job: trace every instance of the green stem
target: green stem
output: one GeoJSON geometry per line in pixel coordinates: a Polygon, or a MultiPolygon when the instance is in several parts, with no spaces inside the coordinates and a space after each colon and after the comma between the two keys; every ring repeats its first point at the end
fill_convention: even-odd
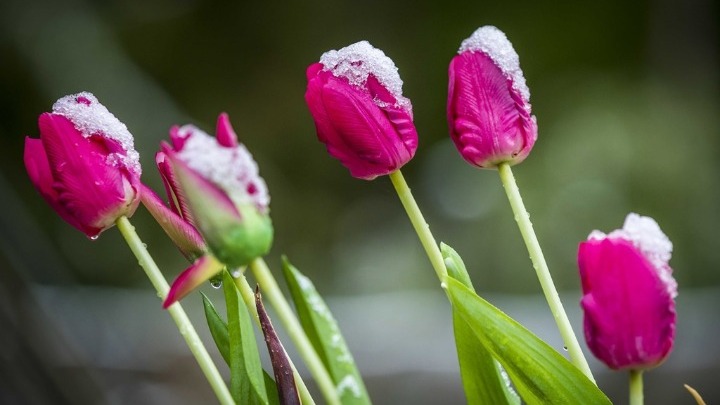
{"type": "Polygon", "coordinates": [[[447,271],[440,249],[431,232],[428,225],[423,216],[400,170],[398,170],[388,175],[414,228],[441,283],[447,275],[447,271]]]}
{"type": "Polygon", "coordinates": [[[499,174],[514,214],[517,223],[525,243],[545,296],[557,325],[572,362],[579,369],[592,381],[595,381],[569,320],[558,295],[540,246],[530,220],[529,215],[525,207],[510,167],[508,163],[501,163],[498,167],[499,174]]]}
{"type": "Polygon", "coordinates": [[[285,298],[263,258],[256,258],[250,265],[253,274],[263,292],[275,310],[290,337],[293,341],[300,355],[304,360],[306,365],[316,381],[319,388],[329,405],[340,405],[340,399],[334,383],[328,372],[296,317],[288,302],[285,298]]]}
{"type": "Polygon", "coordinates": [[[630,379],[629,388],[630,394],[629,405],[643,405],[644,401],[643,394],[643,370],[630,370],[629,375],[630,379]]]}
{"type": "MultiPolygon", "coordinates": [[[[224,381],[188,317],[180,304],[176,302],[167,309],[170,314],[212,388],[221,404],[226,405],[234,404],[232,397],[224,381]]],[[[134,227],[125,216],[121,216],[116,222],[119,230],[155,288],[160,298],[163,302],[169,290],[169,285],[147,250],[145,245],[135,231],[134,227]]]]}
{"type": "MultiPolygon", "coordinates": [[[[256,307],[254,293],[254,292],[243,273],[238,277],[232,276],[246,306],[250,311],[258,327],[262,329],[256,307]]],[[[291,366],[295,380],[299,390],[301,401],[303,405],[316,405],[306,385],[289,356],[287,356],[291,366]]]]}

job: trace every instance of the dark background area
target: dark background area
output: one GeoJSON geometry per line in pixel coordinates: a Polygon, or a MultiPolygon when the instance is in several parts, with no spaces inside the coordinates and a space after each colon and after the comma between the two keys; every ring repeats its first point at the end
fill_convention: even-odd
{"type": "MultiPolygon", "coordinates": [[[[539,139],[529,158],[514,170],[554,277],[578,333],[582,332],[575,250],[590,231],[618,229],[628,211],[654,217],[676,246],[671,264],[680,287],[676,349],[665,364],[645,376],[647,403],[692,404],[681,384],[694,385],[710,404],[720,400],[718,334],[720,330],[720,115],[718,6],[714,1],[496,2],[461,1],[267,2],[3,0],[0,13],[0,404],[78,403],[202,403],[212,401],[212,393],[118,232],[113,228],[92,242],[60,220],[32,188],[22,165],[24,135],[38,137],[37,116],[66,94],[89,90],[133,132],[144,169],[143,181],[162,190],[152,157],[172,124],[194,123],[212,134],[218,113],[227,111],[239,136],[253,154],[269,187],[276,238],[268,261],[276,270],[282,253],[313,279],[340,321],[376,404],[464,404],[452,341],[448,309],[431,268],[387,178],[369,182],[353,179],[320,145],[304,102],[305,68],[326,52],[365,39],[394,59],[413,107],[421,144],[415,158],[402,169],[437,238],[453,246],[463,256],[479,292],[557,346],[561,346],[496,172],[476,170],[464,163],[448,139],[445,115],[447,66],[461,41],[482,25],[495,25],[506,33],[520,56],[539,128],[539,139]]],[[[187,264],[141,207],[132,220],[169,280],[174,278],[187,264]]],[[[601,385],[616,403],[626,403],[626,377],[591,363],[601,385]]],[[[197,293],[183,302],[199,330],[207,337],[197,293]]],[[[220,301],[220,295],[208,286],[206,291],[220,301]]]]}

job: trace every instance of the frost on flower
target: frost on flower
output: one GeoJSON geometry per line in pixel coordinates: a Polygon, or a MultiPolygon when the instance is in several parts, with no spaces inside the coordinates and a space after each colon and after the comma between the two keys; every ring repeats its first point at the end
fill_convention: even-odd
{"type": "Polygon", "coordinates": [[[53,106],[53,113],[64,116],[72,122],[77,130],[86,138],[98,136],[115,141],[119,144],[121,151],[112,151],[108,156],[108,162],[113,165],[120,164],[137,175],[141,174],[141,169],[138,152],[134,149],[134,141],[133,137],[125,125],[121,122],[103,105],[98,100],[92,93],[82,92],[77,94],[61,97],[53,106]]]}
{"type": "Polygon", "coordinates": [[[258,166],[245,146],[241,144],[231,147],[220,146],[215,139],[203,131],[192,125],[185,125],[179,129],[178,133],[185,139],[182,149],[177,153],[178,157],[194,170],[223,189],[237,206],[249,203],[254,204],[261,213],[267,213],[270,199],[265,181],[260,177],[258,166]]]}
{"type": "MultiPolygon", "coordinates": [[[[361,88],[365,86],[369,75],[373,75],[395,98],[398,105],[409,110],[411,105],[409,100],[402,95],[402,88],[403,82],[394,63],[382,50],[375,48],[367,41],[361,41],[338,50],[332,50],[325,53],[321,56],[320,62],[326,70],[331,71],[334,76],[346,78],[350,84],[361,88]]],[[[378,105],[382,107],[382,101],[374,100],[378,105]]]]}
{"type": "Polygon", "coordinates": [[[530,95],[529,89],[520,66],[518,55],[504,33],[494,26],[484,26],[479,28],[468,38],[461,43],[458,53],[469,52],[481,52],[487,55],[504,74],[512,83],[513,88],[520,93],[525,101],[529,101],[530,95]]]}
{"type": "Polygon", "coordinates": [[[673,298],[677,296],[677,284],[672,275],[672,270],[669,265],[672,254],[673,247],[672,243],[669,239],[662,231],[657,223],[653,218],[639,215],[635,213],[630,213],[626,218],[622,229],[617,229],[606,235],[602,232],[597,230],[592,231],[587,240],[598,240],[606,238],[616,239],[617,238],[628,240],[651,262],[661,278],[668,288],[673,298]]]}

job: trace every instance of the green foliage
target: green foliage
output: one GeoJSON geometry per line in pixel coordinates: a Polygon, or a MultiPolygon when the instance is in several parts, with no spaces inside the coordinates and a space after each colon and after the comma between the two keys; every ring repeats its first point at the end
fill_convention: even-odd
{"type": "MultiPolygon", "coordinates": [[[[461,376],[466,397],[468,404],[473,405],[479,404],[516,405],[520,403],[519,397],[509,386],[501,374],[500,366],[481,342],[468,323],[459,313],[458,309],[453,305],[453,326],[461,376]]],[[[463,261],[454,249],[441,242],[441,250],[449,275],[474,292],[472,284],[463,261]]]]}
{"type": "Polygon", "coordinates": [[[252,405],[258,404],[269,405],[265,384],[265,381],[250,316],[244,305],[241,306],[242,299],[231,275],[225,270],[222,275],[228,317],[229,355],[231,374],[231,392],[236,403],[252,405]]]}
{"type": "MultiPolygon", "coordinates": [[[[229,333],[227,324],[220,316],[211,301],[205,294],[201,293],[206,317],[211,334],[218,349],[225,362],[230,365],[229,333]]],[[[269,374],[263,370],[264,379],[269,405],[280,405],[277,388],[275,381],[269,374]]]]}
{"type": "Polygon", "coordinates": [[[302,326],[319,355],[337,387],[343,405],[363,405],[371,403],[360,374],[342,336],[339,328],[329,309],[310,280],[283,258],[283,272],[298,314],[302,326]]]}
{"type": "Polygon", "coordinates": [[[446,278],[446,287],[454,309],[465,321],[479,341],[506,370],[523,400],[528,404],[611,404],[609,400],[594,383],[589,380],[585,375],[560,354],[527,329],[480,297],[460,282],[452,278],[446,278]]]}

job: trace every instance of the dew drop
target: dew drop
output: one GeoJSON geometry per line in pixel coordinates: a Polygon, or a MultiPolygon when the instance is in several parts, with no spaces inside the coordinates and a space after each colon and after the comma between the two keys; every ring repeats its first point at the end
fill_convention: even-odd
{"type": "Polygon", "coordinates": [[[563,346],[563,350],[565,351],[569,351],[568,350],[567,346],[563,346]]]}
{"type": "Polygon", "coordinates": [[[215,277],[210,280],[210,284],[214,289],[218,289],[222,287],[222,281],[219,277],[215,277]]]}
{"type": "Polygon", "coordinates": [[[91,236],[90,239],[93,240],[93,241],[98,239],[99,237],[99,235],[93,235],[95,236],[91,236]]]}

